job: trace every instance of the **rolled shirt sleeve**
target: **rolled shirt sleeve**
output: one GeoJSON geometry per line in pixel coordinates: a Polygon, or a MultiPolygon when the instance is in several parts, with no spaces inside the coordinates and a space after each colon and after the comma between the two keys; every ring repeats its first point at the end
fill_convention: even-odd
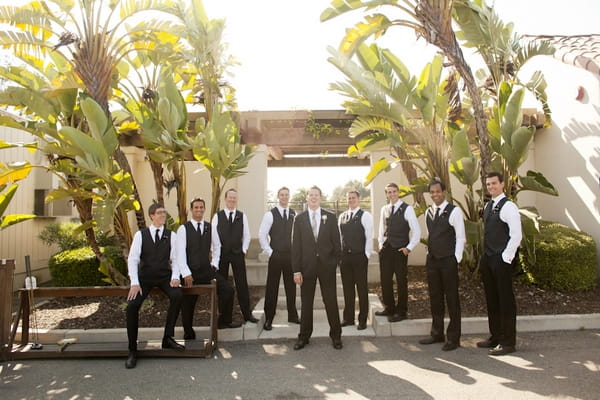
{"type": "Polygon", "coordinates": [[[466,243],[466,237],[464,221],[463,215],[461,209],[458,207],[454,207],[449,217],[449,224],[454,228],[456,241],[455,246],[455,256],[458,263],[460,263],[462,259],[465,245],[466,243]]]}
{"type": "Polygon", "coordinates": [[[260,246],[264,253],[270,257],[272,255],[273,251],[270,245],[268,236],[273,223],[273,215],[270,211],[265,214],[260,225],[258,234],[260,246]]]}
{"type": "Polygon", "coordinates": [[[410,239],[409,244],[405,247],[412,252],[417,245],[420,241],[421,237],[421,231],[413,206],[408,205],[404,213],[404,216],[408,223],[410,228],[410,239]]]}
{"type": "Polygon", "coordinates": [[[187,234],[185,226],[181,225],[177,230],[176,239],[176,255],[179,271],[182,277],[185,277],[191,275],[191,271],[187,263],[187,234]]]}
{"type": "Polygon", "coordinates": [[[509,226],[509,240],[506,247],[502,253],[502,258],[504,262],[509,264],[512,263],[522,239],[522,231],[520,215],[519,211],[515,203],[507,201],[501,209],[499,218],[509,226]]]}

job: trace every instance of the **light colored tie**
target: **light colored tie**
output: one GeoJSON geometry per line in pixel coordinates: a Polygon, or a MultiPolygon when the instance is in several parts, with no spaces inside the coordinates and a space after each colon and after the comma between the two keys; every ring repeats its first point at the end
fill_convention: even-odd
{"type": "Polygon", "coordinates": [[[318,237],[318,229],[316,215],[316,211],[312,211],[311,220],[311,224],[314,238],[315,238],[316,241],[318,237]]]}

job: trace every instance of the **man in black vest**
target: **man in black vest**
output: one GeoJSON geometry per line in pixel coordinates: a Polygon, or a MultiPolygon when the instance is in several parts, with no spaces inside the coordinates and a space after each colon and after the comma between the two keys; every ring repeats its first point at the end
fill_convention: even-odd
{"type": "Polygon", "coordinates": [[[176,264],[175,234],[164,227],[166,212],[163,206],[158,204],[152,204],[149,209],[149,215],[152,222],[151,226],[135,233],[128,259],[128,269],[131,285],[127,298],[128,302],[126,314],[129,354],[126,364],[126,368],[135,368],[137,361],[137,346],[139,309],[152,288],[159,287],[169,298],[170,303],[168,309],[162,344],[163,349],[185,350],[183,346],[174,341],[174,330],[182,299],[182,294],[179,278],[179,271],[176,264]]]}
{"type": "MultiPolygon", "coordinates": [[[[216,272],[210,263],[210,253],[212,232],[210,223],[203,221],[205,210],[205,200],[197,198],[193,200],[190,205],[192,217],[189,221],[179,227],[176,240],[178,265],[185,286],[189,287],[195,284],[209,284],[212,279],[216,279],[219,315],[218,322],[218,329],[235,328],[240,327],[241,323],[232,323],[232,314],[234,290],[229,281],[216,272]]],[[[181,307],[182,315],[182,323],[184,330],[184,340],[194,340],[196,335],[193,329],[193,320],[195,305],[199,295],[184,295],[181,307]]]]}
{"type": "Polygon", "coordinates": [[[426,215],[426,223],[428,231],[428,252],[426,262],[428,285],[432,318],[432,324],[430,336],[419,341],[420,344],[431,344],[445,341],[444,332],[444,299],[447,306],[450,320],[446,333],[446,342],[442,348],[443,352],[456,349],[460,345],[461,323],[460,305],[458,287],[458,263],[461,261],[466,240],[463,216],[460,208],[446,201],[446,185],[440,181],[432,181],[429,185],[429,192],[434,205],[428,208],[426,215]]]}
{"type": "Polygon", "coordinates": [[[380,215],[379,232],[378,236],[382,295],[385,309],[381,311],[375,311],[377,316],[387,316],[389,322],[398,322],[407,318],[408,298],[407,265],[407,257],[420,241],[420,228],[413,208],[399,199],[399,189],[396,183],[390,183],[385,188],[389,204],[382,207],[380,215]],[[398,301],[394,301],[393,278],[395,274],[398,291],[398,301]]]}
{"type": "Polygon", "coordinates": [[[296,286],[294,282],[291,264],[291,235],[295,212],[288,207],[290,196],[288,187],[282,187],[277,191],[278,205],[264,215],[258,234],[261,247],[264,253],[269,256],[264,307],[265,317],[264,330],[271,330],[274,317],[276,312],[279,284],[282,274],[285,290],[288,315],[288,322],[299,323],[296,305],[296,286]]]}
{"type": "Polygon", "coordinates": [[[368,261],[372,252],[373,242],[373,219],[370,213],[360,208],[360,193],[356,190],[349,190],[346,195],[349,209],[340,215],[339,222],[342,244],[342,256],[340,266],[344,297],[344,306],[342,326],[354,325],[355,309],[355,294],[358,294],[359,301],[358,330],[366,329],[368,313],[368,261]]]}
{"type": "Polygon", "coordinates": [[[294,282],[301,286],[301,316],[300,331],[293,349],[298,350],[304,348],[309,342],[313,329],[313,307],[317,279],[319,280],[322,296],[330,329],[329,334],[334,348],[339,350],[343,347],[341,339],[341,329],[336,290],[336,271],[341,255],[340,235],[335,215],[322,209],[320,205],[322,193],[318,187],[314,186],[309,189],[307,196],[308,209],[297,216],[294,221],[292,241],[292,266],[294,273],[294,282]]]}
{"type": "Polygon", "coordinates": [[[238,197],[237,190],[231,188],[226,191],[224,198],[226,207],[215,214],[212,220],[212,251],[213,257],[212,264],[225,279],[229,279],[229,265],[232,267],[238,302],[245,321],[257,323],[258,319],[254,317],[250,309],[249,291],[248,287],[245,258],[250,242],[250,234],[248,222],[246,215],[240,211],[236,210],[238,197]]]}
{"type": "Polygon", "coordinates": [[[489,328],[491,336],[486,340],[477,343],[478,347],[490,349],[488,354],[496,356],[514,352],[516,343],[516,303],[513,290],[512,279],[513,269],[512,264],[522,238],[521,222],[519,211],[516,205],[507,198],[504,193],[504,180],[503,175],[497,172],[489,172],[486,178],[486,187],[492,198],[484,208],[484,252],[481,259],[480,268],[486,298],[489,328]]]}

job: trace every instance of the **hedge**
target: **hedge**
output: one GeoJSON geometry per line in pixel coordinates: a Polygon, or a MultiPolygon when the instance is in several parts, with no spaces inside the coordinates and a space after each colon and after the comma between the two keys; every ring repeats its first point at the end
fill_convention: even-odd
{"type": "MultiPolygon", "coordinates": [[[[98,270],[99,266],[99,262],[90,247],[84,247],[77,249],[63,251],[52,256],[49,261],[49,268],[52,279],[55,286],[60,287],[94,286],[102,286],[109,285],[102,280],[105,276],[98,270]]],[[[101,249],[107,258],[108,257],[116,268],[125,275],[127,275],[127,267],[120,248],[115,246],[108,246],[101,249]]]]}
{"type": "Polygon", "coordinates": [[[597,259],[596,246],[592,237],[584,232],[577,231],[559,223],[547,221],[540,221],[540,233],[535,237],[536,255],[536,265],[525,264],[525,268],[532,278],[534,283],[544,288],[569,291],[582,291],[594,288],[597,282],[597,259]]]}

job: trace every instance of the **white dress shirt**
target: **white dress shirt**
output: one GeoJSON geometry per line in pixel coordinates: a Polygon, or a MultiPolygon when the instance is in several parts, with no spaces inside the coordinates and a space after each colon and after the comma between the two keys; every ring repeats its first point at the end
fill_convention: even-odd
{"type": "MultiPolygon", "coordinates": [[[[139,286],[139,278],[138,269],[141,258],[142,244],[142,240],[141,231],[137,231],[134,235],[127,262],[128,266],[128,271],[131,286],[139,286]]],[[[179,280],[180,275],[177,263],[176,236],[175,232],[171,232],[171,246],[170,257],[172,273],[171,276],[171,280],[179,280]]],[[[150,232],[150,236],[154,242],[155,232],[158,230],[160,238],[162,238],[164,226],[158,227],[158,228],[153,225],[149,226],[150,232]]]]}
{"type": "MultiPolygon", "coordinates": [[[[372,215],[367,211],[363,210],[363,213],[361,219],[361,223],[364,229],[365,233],[365,255],[369,259],[373,251],[373,238],[374,234],[373,219],[372,215]]],[[[350,215],[355,216],[360,209],[360,207],[356,207],[355,209],[350,209],[340,215],[338,223],[340,234],[343,241],[343,234],[341,230],[341,223],[347,221],[350,215]]]]}
{"type": "MultiPolygon", "coordinates": [[[[212,226],[212,264],[217,270],[219,266],[221,249],[222,244],[218,232],[218,213],[213,216],[211,224],[212,226]]],[[[242,248],[242,252],[246,254],[251,240],[249,227],[247,217],[245,213],[243,213],[243,227],[242,248]]],[[[226,218],[229,218],[229,213],[233,211],[233,218],[235,218],[236,209],[231,210],[227,209],[222,209],[225,213],[226,218]]]]}
{"type": "MultiPolygon", "coordinates": [[[[270,257],[272,255],[273,251],[270,245],[269,238],[269,233],[273,223],[273,215],[271,211],[267,211],[264,215],[259,228],[258,236],[260,245],[262,250],[266,255],[270,257]]],[[[278,204],[276,207],[283,219],[284,209],[288,219],[290,218],[290,211],[288,207],[284,208],[278,204]]]]}
{"type": "MultiPolygon", "coordinates": [[[[509,229],[509,240],[502,254],[502,258],[504,262],[510,264],[513,260],[522,239],[522,233],[520,213],[515,203],[509,200],[502,206],[499,215],[500,219],[508,225],[509,229]]],[[[493,203],[492,210],[502,198],[506,197],[504,193],[502,193],[495,198],[492,198],[493,203]]]]}
{"type": "MultiPolygon", "coordinates": [[[[458,263],[462,260],[466,239],[463,214],[461,210],[457,205],[451,212],[448,219],[449,224],[454,228],[456,241],[455,246],[455,256],[458,263]]],[[[439,208],[439,216],[443,213],[449,203],[445,199],[442,204],[438,207],[434,205],[428,208],[428,212],[432,219],[435,217],[436,207],[439,208]]]]}
{"type": "MultiPolygon", "coordinates": [[[[192,274],[187,263],[187,234],[185,224],[179,226],[177,231],[176,248],[176,252],[179,270],[182,277],[186,277],[192,274]]],[[[200,233],[203,234],[204,226],[204,221],[197,221],[193,219],[188,220],[193,224],[194,229],[198,229],[198,223],[199,225],[200,233]]]]}
{"type": "MultiPolygon", "coordinates": [[[[420,240],[421,233],[420,226],[417,220],[415,212],[413,207],[408,204],[403,216],[408,223],[410,230],[409,234],[410,240],[406,248],[412,252],[420,240]]],[[[402,204],[402,200],[398,199],[394,204],[388,204],[381,207],[378,239],[379,250],[381,250],[387,238],[385,235],[385,219],[390,216],[393,205],[394,209],[395,213],[402,204]]]]}

